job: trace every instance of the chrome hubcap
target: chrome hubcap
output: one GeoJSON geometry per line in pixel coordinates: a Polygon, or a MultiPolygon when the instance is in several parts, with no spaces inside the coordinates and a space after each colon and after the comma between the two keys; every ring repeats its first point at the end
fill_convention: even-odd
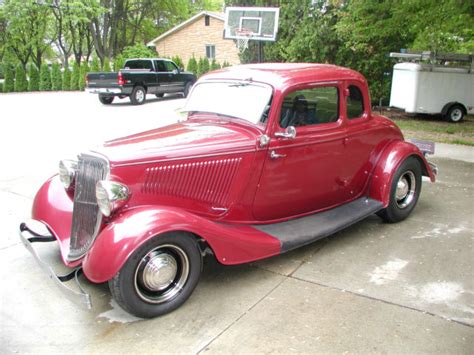
{"type": "Polygon", "coordinates": [[[456,121],[460,120],[462,116],[462,112],[461,109],[455,108],[457,109],[454,109],[451,113],[451,119],[452,121],[456,121]]]}
{"type": "Polygon", "coordinates": [[[138,90],[136,94],[136,97],[137,101],[141,102],[142,101],[143,101],[145,97],[145,93],[141,90],[138,90]]]}
{"type": "Polygon", "coordinates": [[[416,181],[415,176],[412,171],[408,171],[401,175],[397,183],[396,191],[395,195],[397,204],[399,208],[405,208],[410,205],[414,198],[416,190],[416,181]]]}
{"type": "Polygon", "coordinates": [[[189,276],[189,260],[185,252],[176,245],[166,244],[153,249],[146,254],[140,261],[135,272],[134,282],[135,290],[140,298],[149,303],[162,303],[170,300],[180,293],[184,286],[189,276]]]}

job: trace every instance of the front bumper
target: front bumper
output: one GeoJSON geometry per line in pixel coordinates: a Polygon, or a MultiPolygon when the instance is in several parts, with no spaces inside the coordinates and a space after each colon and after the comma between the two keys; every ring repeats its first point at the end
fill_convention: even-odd
{"type": "Polygon", "coordinates": [[[69,300],[88,309],[92,308],[91,298],[89,294],[86,293],[80,284],[78,278],[82,272],[82,268],[78,267],[74,269],[68,274],[61,276],[56,275],[54,269],[40,258],[32,246],[32,243],[39,242],[49,242],[56,241],[56,239],[49,231],[45,225],[38,221],[34,221],[35,225],[39,223],[44,228],[39,228],[32,225],[33,224],[22,223],[20,226],[20,238],[22,242],[27,249],[33,256],[40,266],[64,295],[69,300]],[[72,280],[73,278],[79,291],[77,291],[65,285],[65,282],[72,280]]]}

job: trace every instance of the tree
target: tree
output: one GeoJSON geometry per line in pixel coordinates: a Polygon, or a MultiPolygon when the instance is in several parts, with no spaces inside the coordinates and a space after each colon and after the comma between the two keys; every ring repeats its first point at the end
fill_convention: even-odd
{"type": "Polygon", "coordinates": [[[3,68],[4,66],[4,85],[3,92],[7,93],[9,92],[13,92],[15,88],[14,86],[15,76],[15,71],[14,66],[10,63],[4,63],[3,68]]]}
{"type": "Polygon", "coordinates": [[[40,83],[39,87],[40,91],[50,91],[51,89],[51,73],[48,65],[46,64],[42,64],[40,70],[40,83]]]}
{"type": "Polygon", "coordinates": [[[90,70],[89,66],[87,62],[83,62],[80,68],[79,86],[79,90],[83,91],[85,89],[86,83],[86,76],[87,74],[90,70]]]}
{"type": "Polygon", "coordinates": [[[62,77],[61,73],[60,66],[58,63],[54,63],[52,66],[51,78],[52,84],[52,89],[53,91],[57,91],[62,90],[62,77]]]}
{"type": "Polygon", "coordinates": [[[71,90],[79,90],[80,72],[80,67],[78,63],[76,62],[74,62],[73,67],[71,78],[71,82],[70,86],[71,90]]]}
{"type": "Polygon", "coordinates": [[[28,83],[25,70],[21,64],[19,63],[16,68],[15,75],[15,80],[14,87],[16,92],[22,92],[27,91],[28,87],[28,83]]]}
{"type": "Polygon", "coordinates": [[[172,60],[178,67],[179,68],[184,68],[184,65],[181,58],[178,56],[176,56],[172,58],[172,60]]]}
{"type": "Polygon", "coordinates": [[[39,91],[40,79],[40,77],[38,69],[35,64],[30,64],[29,69],[28,91],[39,91]]]}
{"type": "Polygon", "coordinates": [[[101,71],[101,67],[100,64],[99,59],[95,56],[92,61],[91,67],[91,71],[94,72],[99,72],[101,71]]]}
{"type": "Polygon", "coordinates": [[[71,73],[68,67],[65,67],[63,72],[62,83],[62,89],[63,91],[67,91],[71,90],[71,73]]]}
{"type": "Polygon", "coordinates": [[[186,67],[187,71],[191,72],[192,73],[197,74],[198,68],[198,64],[194,56],[194,54],[189,60],[186,67]]]}
{"type": "Polygon", "coordinates": [[[221,69],[221,65],[218,63],[217,63],[215,59],[213,59],[211,64],[210,69],[211,71],[219,69],[221,69]]]}

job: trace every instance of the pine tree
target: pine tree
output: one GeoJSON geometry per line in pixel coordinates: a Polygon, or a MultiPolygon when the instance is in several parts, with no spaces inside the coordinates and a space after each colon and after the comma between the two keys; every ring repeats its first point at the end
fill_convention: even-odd
{"type": "Polygon", "coordinates": [[[81,66],[79,82],[79,88],[82,92],[85,88],[86,84],[86,76],[89,71],[90,73],[90,69],[89,66],[87,62],[84,62],[81,66]]]}
{"type": "Polygon", "coordinates": [[[221,65],[217,62],[215,61],[217,60],[213,59],[211,65],[210,69],[211,71],[221,69],[221,65]]]}
{"type": "Polygon", "coordinates": [[[62,85],[62,89],[63,91],[67,91],[71,90],[71,73],[68,67],[65,67],[64,72],[63,70],[62,85]]]}
{"type": "Polygon", "coordinates": [[[27,91],[28,87],[28,84],[24,67],[20,64],[18,64],[16,68],[15,79],[14,87],[16,92],[22,92],[27,91]]]}
{"type": "Polygon", "coordinates": [[[51,73],[48,65],[47,64],[43,64],[42,66],[41,64],[40,75],[40,83],[39,87],[40,91],[50,91],[51,89],[51,73]]]}
{"type": "Polygon", "coordinates": [[[186,70],[192,73],[197,74],[198,64],[194,56],[194,55],[189,59],[186,70]]]}
{"type": "Polygon", "coordinates": [[[14,91],[15,71],[13,66],[9,63],[5,63],[3,67],[4,67],[4,91],[5,93],[12,92],[14,91]]]}
{"type": "Polygon", "coordinates": [[[39,91],[40,78],[38,69],[35,64],[30,64],[29,71],[28,91],[39,91]]]}
{"type": "Polygon", "coordinates": [[[61,90],[62,88],[62,77],[60,67],[58,63],[54,63],[52,66],[51,80],[52,82],[52,90],[57,91],[61,90]]]}
{"type": "Polygon", "coordinates": [[[79,85],[80,71],[80,67],[78,63],[76,62],[74,62],[73,67],[71,78],[70,87],[71,90],[79,90],[79,85]]]}
{"type": "Polygon", "coordinates": [[[94,57],[92,61],[91,68],[91,72],[99,72],[101,71],[100,62],[98,58],[96,57],[94,57]]]}
{"type": "Polygon", "coordinates": [[[180,57],[178,56],[176,56],[172,58],[172,60],[178,67],[179,68],[184,68],[184,65],[180,57]]]}

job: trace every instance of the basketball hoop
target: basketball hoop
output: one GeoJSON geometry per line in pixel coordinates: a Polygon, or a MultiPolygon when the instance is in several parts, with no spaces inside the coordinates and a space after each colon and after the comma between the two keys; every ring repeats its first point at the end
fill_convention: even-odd
{"type": "Polygon", "coordinates": [[[248,49],[249,40],[253,37],[253,33],[251,30],[245,29],[236,29],[235,31],[237,48],[239,49],[240,53],[242,53],[247,49],[248,49]]]}

